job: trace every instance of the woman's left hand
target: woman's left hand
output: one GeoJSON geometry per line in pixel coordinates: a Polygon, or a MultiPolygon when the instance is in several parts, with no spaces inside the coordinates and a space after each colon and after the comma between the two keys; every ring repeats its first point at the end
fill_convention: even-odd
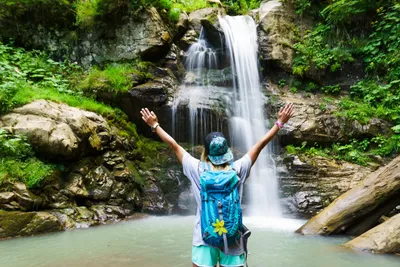
{"type": "Polygon", "coordinates": [[[146,123],[148,125],[151,127],[153,127],[158,123],[158,119],[156,115],[153,111],[149,111],[148,108],[142,108],[140,112],[142,116],[142,118],[146,123]]]}

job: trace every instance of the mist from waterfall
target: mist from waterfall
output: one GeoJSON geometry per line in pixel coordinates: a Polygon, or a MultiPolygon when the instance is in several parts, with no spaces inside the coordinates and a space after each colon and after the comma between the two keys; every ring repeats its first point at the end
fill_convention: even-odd
{"type": "MultiPolygon", "coordinates": [[[[234,81],[233,96],[231,107],[233,115],[230,119],[230,126],[231,146],[238,148],[243,151],[248,151],[267,131],[267,126],[266,119],[264,115],[265,111],[264,105],[266,100],[261,90],[258,62],[258,51],[256,25],[253,19],[248,16],[226,16],[219,19],[220,25],[225,35],[226,44],[229,51],[233,73],[236,78],[234,81]]],[[[261,153],[256,163],[253,167],[247,185],[246,195],[249,199],[249,207],[247,212],[253,216],[281,217],[277,188],[277,180],[275,163],[269,152],[271,151],[270,147],[266,147],[261,153]]]]}

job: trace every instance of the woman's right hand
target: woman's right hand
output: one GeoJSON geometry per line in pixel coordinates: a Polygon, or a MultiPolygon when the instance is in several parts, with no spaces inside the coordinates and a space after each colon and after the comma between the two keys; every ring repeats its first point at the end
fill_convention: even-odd
{"type": "Polygon", "coordinates": [[[283,124],[285,124],[294,114],[294,108],[293,103],[290,103],[285,106],[286,107],[281,107],[278,113],[278,121],[283,124]]]}
{"type": "Polygon", "coordinates": [[[148,108],[142,108],[140,112],[142,116],[142,118],[146,123],[148,125],[151,127],[153,127],[158,123],[158,119],[156,115],[153,111],[149,111],[148,108]]]}

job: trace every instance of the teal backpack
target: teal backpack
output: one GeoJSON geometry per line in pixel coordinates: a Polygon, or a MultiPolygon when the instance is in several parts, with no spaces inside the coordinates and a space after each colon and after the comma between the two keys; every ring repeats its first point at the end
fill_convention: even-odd
{"type": "Polygon", "coordinates": [[[201,162],[204,172],[200,174],[201,214],[201,226],[202,236],[205,243],[213,247],[222,248],[226,251],[231,244],[240,241],[241,235],[243,230],[240,194],[238,189],[239,185],[239,179],[235,170],[231,167],[231,169],[226,171],[211,171],[209,163],[201,162]]]}

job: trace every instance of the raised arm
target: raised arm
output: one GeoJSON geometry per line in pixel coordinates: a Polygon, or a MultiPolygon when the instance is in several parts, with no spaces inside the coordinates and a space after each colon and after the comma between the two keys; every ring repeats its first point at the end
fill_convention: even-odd
{"type": "Polygon", "coordinates": [[[182,158],[186,151],[165,131],[162,129],[158,122],[158,118],[157,117],[153,111],[150,111],[146,108],[142,108],[140,112],[142,116],[142,118],[151,128],[155,130],[155,132],[174,152],[180,163],[182,163],[182,158]]]}
{"type": "Polygon", "coordinates": [[[246,153],[250,156],[253,166],[263,148],[269,143],[279,130],[281,126],[282,126],[293,116],[294,112],[292,103],[289,103],[291,104],[287,104],[284,108],[283,106],[278,113],[278,120],[270,130],[246,153]]]}

